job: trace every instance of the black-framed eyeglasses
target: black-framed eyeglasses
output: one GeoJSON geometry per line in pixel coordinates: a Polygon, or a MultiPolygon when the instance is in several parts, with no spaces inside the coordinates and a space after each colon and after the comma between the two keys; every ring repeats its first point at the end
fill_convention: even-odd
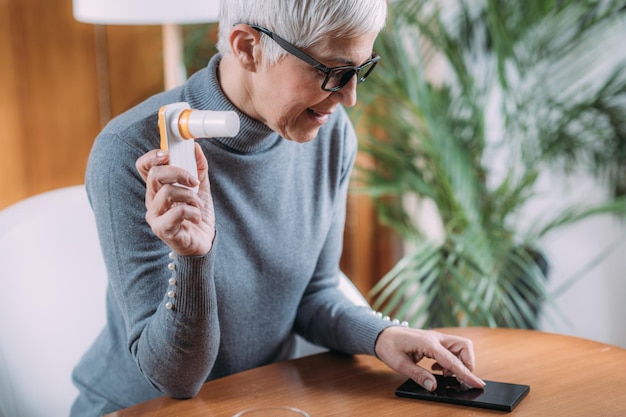
{"type": "Polygon", "coordinates": [[[327,67],[287,41],[276,34],[265,28],[257,25],[246,23],[250,27],[268,36],[287,52],[317,69],[325,74],[325,78],[321,86],[324,91],[333,92],[340,90],[356,75],[357,79],[357,84],[363,82],[372,71],[381,58],[375,52],[368,61],[359,66],[351,66],[327,67]]]}

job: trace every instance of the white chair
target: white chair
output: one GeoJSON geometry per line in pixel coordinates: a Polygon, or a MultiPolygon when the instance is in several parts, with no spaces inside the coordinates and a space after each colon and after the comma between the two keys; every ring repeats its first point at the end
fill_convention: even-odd
{"type": "Polygon", "coordinates": [[[0,305],[0,417],[66,417],[77,392],[71,382],[71,371],[81,356],[93,341],[105,323],[105,303],[106,273],[99,246],[95,224],[83,185],[50,191],[27,199],[0,211],[0,259],[3,296],[0,305]]]}
{"type": "MultiPolygon", "coordinates": [[[[2,323],[0,334],[0,417],[63,417],[68,415],[70,407],[78,392],[71,382],[72,369],[105,324],[105,307],[106,273],[100,249],[94,218],[83,185],[51,191],[26,199],[0,212],[0,264],[2,268],[2,299],[0,303],[0,316],[2,323]]],[[[366,301],[349,279],[342,274],[340,278],[340,287],[356,304],[367,305],[366,301]]],[[[318,353],[325,350],[298,337],[296,352],[297,357],[318,353]]]]}

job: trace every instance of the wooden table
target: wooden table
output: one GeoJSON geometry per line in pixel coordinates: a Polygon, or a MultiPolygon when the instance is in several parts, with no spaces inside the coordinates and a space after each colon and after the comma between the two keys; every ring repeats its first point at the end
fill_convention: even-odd
{"type": "Polygon", "coordinates": [[[526,330],[473,328],[448,328],[441,331],[472,338],[475,347],[477,360],[476,374],[484,379],[530,385],[531,389],[527,397],[510,413],[414,400],[395,397],[393,390],[407,378],[390,370],[374,357],[360,355],[352,357],[333,353],[326,353],[270,365],[233,375],[206,383],[197,397],[189,400],[175,400],[168,397],[161,397],[109,415],[117,417],[133,416],[170,417],[231,416],[242,409],[254,406],[282,405],[296,407],[307,411],[312,417],[349,416],[422,416],[488,416],[508,414],[514,416],[546,416],[589,417],[626,416],[626,349],[578,338],[526,330]]]}

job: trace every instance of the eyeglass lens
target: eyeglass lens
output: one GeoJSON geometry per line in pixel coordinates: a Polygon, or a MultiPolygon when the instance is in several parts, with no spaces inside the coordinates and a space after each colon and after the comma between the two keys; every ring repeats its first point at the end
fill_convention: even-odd
{"type": "Polygon", "coordinates": [[[376,63],[374,60],[365,64],[357,69],[355,68],[339,69],[333,70],[328,74],[327,79],[322,88],[326,90],[337,90],[343,87],[350,82],[350,81],[355,74],[357,75],[357,84],[363,82],[372,71],[376,63]]]}

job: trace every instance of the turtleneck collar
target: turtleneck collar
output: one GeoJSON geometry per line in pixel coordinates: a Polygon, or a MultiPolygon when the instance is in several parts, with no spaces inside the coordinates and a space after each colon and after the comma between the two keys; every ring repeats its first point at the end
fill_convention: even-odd
{"type": "Polygon", "coordinates": [[[240,132],[233,138],[222,137],[213,139],[228,147],[243,153],[254,153],[268,149],[284,139],[266,125],[246,115],[233,105],[224,94],[219,84],[217,72],[222,55],[217,54],[209,61],[208,66],[192,75],[184,87],[184,100],[190,104],[191,108],[218,111],[235,111],[240,119],[240,132]]]}

